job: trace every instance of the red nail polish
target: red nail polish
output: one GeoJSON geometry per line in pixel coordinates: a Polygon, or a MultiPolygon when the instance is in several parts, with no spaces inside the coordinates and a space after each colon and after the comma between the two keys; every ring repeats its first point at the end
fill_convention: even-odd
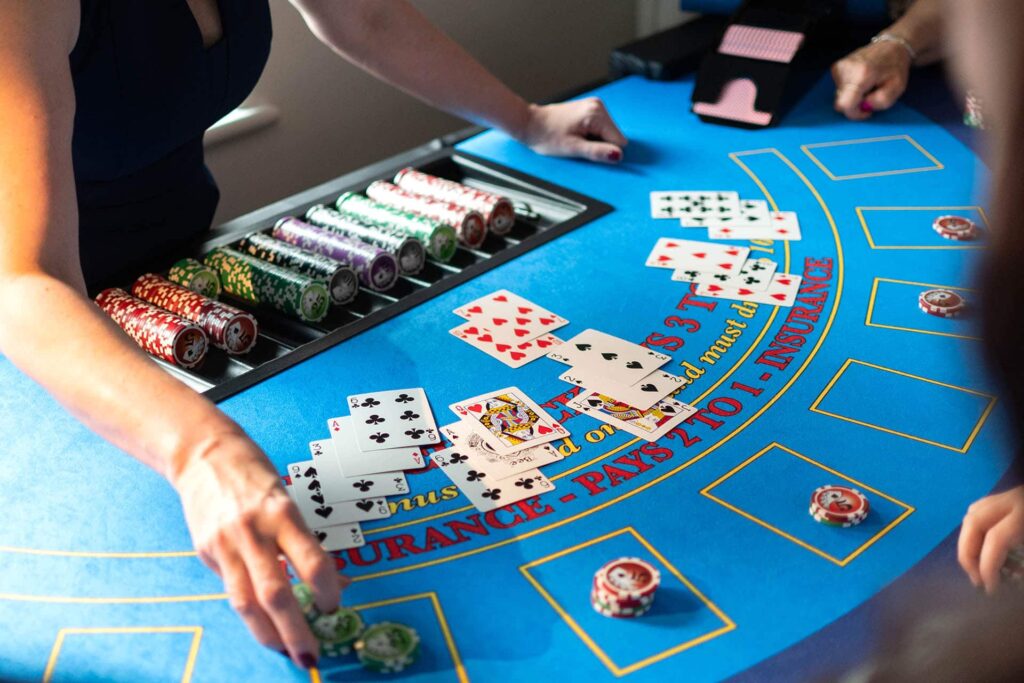
{"type": "Polygon", "coordinates": [[[867,113],[872,113],[873,109],[872,105],[866,100],[862,100],[859,106],[860,111],[867,113]]]}
{"type": "Polygon", "coordinates": [[[613,150],[607,153],[607,159],[610,161],[616,162],[620,160],[622,156],[620,150],[613,150]]]}
{"type": "Polygon", "coordinates": [[[307,653],[301,653],[299,656],[300,663],[306,670],[311,669],[315,667],[317,663],[317,659],[311,654],[307,653]]]}

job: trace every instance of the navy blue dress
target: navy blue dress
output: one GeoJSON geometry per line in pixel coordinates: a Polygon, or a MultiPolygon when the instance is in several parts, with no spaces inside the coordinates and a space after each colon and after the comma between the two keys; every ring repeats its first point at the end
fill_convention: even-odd
{"type": "Polygon", "coordinates": [[[219,42],[205,49],[200,30],[185,0],[83,0],[80,36],[70,58],[76,102],[72,153],[80,219],[79,238],[83,271],[90,288],[127,280],[152,263],[183,252],[198,242],[209,228],[220,195],[204,161],[202,137],[206,128],[240,104],[255,86],[269,55],[272,32],[268,0],[218,0],[224,34],[219,42]]]}

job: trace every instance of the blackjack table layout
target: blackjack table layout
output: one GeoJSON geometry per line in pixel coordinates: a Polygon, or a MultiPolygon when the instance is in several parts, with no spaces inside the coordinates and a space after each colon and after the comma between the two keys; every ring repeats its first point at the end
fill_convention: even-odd
{"type": "MultiPolygon", "coordinates": [[[[343,599],[369,622],[392,621],[413,626],[421,639],[419,658],[399,674],[376,674],[350,659],[324,659],[310,672],[257,645],[230,607],[221,582],[197,560],[174,490],[158,475],[91,433],[7,361],[0,358],[3,449],[0,555],[0,677],[13,680],[362,681],[389,677],[419,681],[767,679],[779,674],[778,658],[823,641],[785,673],[795,680],[828,667],[832,645],[865,649],[871,624],[850,618],[909,575],[954,534],[969,503],[990,492],[1005,473],[1008,436],[994,389],[982,370],[971,280],[985,242],[986,212],[977,194],[986,174],[956,119],[940,120],[906,103],[862,123],[836,116],[828,77],[807,92],[776,128],[754,131],[702,123],[688,111],[694,81],[654,82],[629,76],[594,89],[630,140],[623,164],[607,165],[538,156],[500,132],[485,131],[447,147],[440,143],[365,170],[361,186],[421,158],[475,170],[529,201],[540,218],[528,236],[505,242],[485,267],[469,261],[437,270],[433,287],[308,337],[271,320],[260,361],[252,368],[220,360],[184,378],[209,394],[266,452],[283,476],[289,463],[308,459],[310,440],[327,437],[327,420],[346,413],[349,394],[424,387],[439,425],[456,420],[448,405],[497,388],[518,386],[569,431],[553,444],[564,458],[543,469],[555,489],[485,513],[477,510],[435,463],[407,474],[408,494],[389,498],[390,517],[363,523],[364,545],[332,553],[340,570],[354,580],[343,599]],[[591,327],[671,356],[663,370],[690,379],[675,397],[699,411],[653,443],[569,407],[581,389],[558,379],[566,366],[543,357],[514,370],[449,334],[457,306],[505,288],[567,318],[561,340],[591,327]],[[793,306],[718,300],[644,262],[659,237],[706,240],[707,233],[651,217],[650,191],[725,189],[799,215],[803,239],[735,241],[804,280],[793,306]],[[642,618],[610,618],[594,611],[589,593],[596,568],[616,557],[641,557],[658,569],[662,580],[652,607],[642,618]],[[870,498],[869,516],[849,529],[817,522],[807,509],[812,491],[825,484],[854,487],[870,498]],[[918,294],[933,287],[954,290],[969,302],[962,315],[946,319],[919,311],[918,294]],[[946,240],[932,228],[934,218],[961,215],[981,226],[979,240],[946,240]]],[[[234,221],[213,238],[268,225],[355,181],[349,177],[234,221]]],[[[61,323],[42,320],[56,335],[61,323]]]]}

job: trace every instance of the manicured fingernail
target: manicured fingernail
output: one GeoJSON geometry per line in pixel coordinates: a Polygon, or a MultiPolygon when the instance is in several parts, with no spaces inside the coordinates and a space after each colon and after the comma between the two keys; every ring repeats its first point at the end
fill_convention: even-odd
{"type": "Polygon", "coordinates": [[[311,669],[315,667],[317,663],[316,658],[312,654],[306,653],[301,653],[299,657],[300,662],[304,669],[311,669]]]}
{"type": "Polygon", "coordinates": [[[610,161],[616,162],[620,160],[622,156],[620,150],[610,150],[607,155],[607,159],[610,161]]]}
{"type": "Polygon", "coordinates": [[[277,650],[278,654],[279,654],[287,658],[291,657],[290,656],[289,653],[285,650],[281,649],[283,650],[277,650]]]}
{"type": "Polygon", "coordinates": [[[866,100],[862,100],[859,106],[860,111],[867,113],[872,113],[873,109],[872,105],[866,100]]]}

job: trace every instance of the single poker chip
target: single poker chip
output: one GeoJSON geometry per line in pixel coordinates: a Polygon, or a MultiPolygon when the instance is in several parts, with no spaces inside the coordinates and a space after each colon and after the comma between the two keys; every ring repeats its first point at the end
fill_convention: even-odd
{"type": "Polygon", "coordinates": [[[955,291],[948,289],[930,289],[920,293],[918,299],[919,308],[924,312],[939,317],[954,317],[958,315],[966,308],[967,302],[963,296],[955,291]]]}
{"type": "Polygon", "coordinates": [[[852,526],[861,522],[866,518],[870,510],[870,505],[867,497],[858,490],[848,486],[838,485],[827,485],[815,489],[811,497],[809,512],[815,520],[823,523],[841,526],[852,526]]]}
{"type": "Polygon", "coordinates": [[[976,223],[962,216],[946,215],[935,219],[933,223],[933,229],[941,236],[947,239],[968,241],[975,239],[979,236],[980,231],[976,223]]]}
{"type": "Polygon", "coordinates": [[[660,584],[660,573],[654,566],[642,559],[633,557],[623,557],[611,561],[602,566],[594,575],[594,587],[620,600],[636,600],[646,597],[653,596],[660,584]]]}
{"type": "Polygon", "coordinates": [[[300,582],[292,585],[292,591],[303,613],[310,622],[320,615],[315,603],[313,591],[309,585],[300,582]]]}
{"type": "Polygon", "coordinates": [[[354,645],[360,663],[366,668],[377,672],[390,673],[400,672],[415,662],[418,654],[420,639],[416,631],[409,626],[392,622],[380,622],[367,627],[354,645]]]}
{"type": "Polygon", "coordinates": [[[365,628],[363,620],[357,611],[350,608],[339,607],[335,612],[328,614],[321,614],[317,616],[310,622],[311,630],[320,642],[322,655],[332,657],[338,657],[350,654],[354,648],[356,642],[362,634],[365,628]]]}

